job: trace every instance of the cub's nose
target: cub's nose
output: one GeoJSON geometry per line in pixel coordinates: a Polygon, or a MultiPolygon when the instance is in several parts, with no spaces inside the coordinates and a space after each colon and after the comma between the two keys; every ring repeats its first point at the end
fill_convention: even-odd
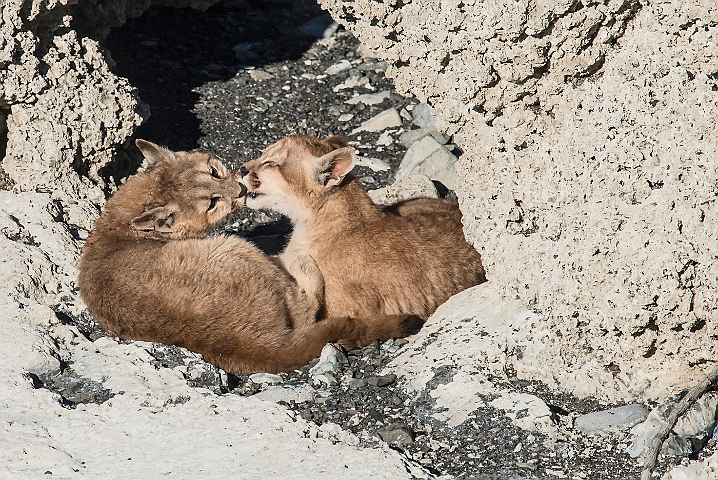
{"type": "Polygon", "coordinates": [[[239,171],[241,177],[243,177],[247,175],[248,174],[248,170],[243,166],[240,166],[239,171]]]}
{"type": "Polygon", "coordinates": [[[240,189],[239,198],[245,197],[247,193],[247,189],[246,186],[242,183],[241,182],[239,183],[240,189]]]}

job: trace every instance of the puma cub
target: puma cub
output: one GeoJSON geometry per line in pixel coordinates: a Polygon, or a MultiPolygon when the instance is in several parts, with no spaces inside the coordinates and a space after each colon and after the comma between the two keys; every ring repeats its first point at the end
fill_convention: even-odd
{"type": "Polygon", "coordinates": [[[335,318],[316,321],[323,299],[323,282],[321,274],[311,257],[303,252],[287,258],[286,269],[279,260],[267,257],[249,243],[239,238],[206,235],[209,228],[231,212],[242,207],[245,190],[236,174],[206,153],[171,152],[146,141],[137,140],[136,144],[150,164],[149,169],[128,180],[108,201],[83,249],[79,267],[80,292],[90,311],[110,334],[123,338],[159,342],[181,346],[202,354],[206,360],[234,374],[262,371],[274,372],[294,370],[317,356],[327,342],[338,342],[350,347],[363,346],[375,340],[410,335],[421,329],[422,319],[406,315],[389,316],[369,322],[361,319],[335,318]]]}
{"type": "Polygon", "coordinates": [[[315,260],[324,277],[326,313],[330,316],[412,313],[425,319],[452,295],[486,280],[479,253],[464,239],[458,203],[440,199],[414,199],[391,206],[383,210],[376,206],[350,172],[356,163],[355,154],[343,137],[331,137],[325,140],[304,136],[292,136],[283,139],[267,148],[259,158],[245,163],[242,168],[243,181],[248,190],[246,205],[252,208],[269,208],[288,216],[293,223],[294,230],[283,256],[291,257],[300,252],[308,252],[315,260]]]}

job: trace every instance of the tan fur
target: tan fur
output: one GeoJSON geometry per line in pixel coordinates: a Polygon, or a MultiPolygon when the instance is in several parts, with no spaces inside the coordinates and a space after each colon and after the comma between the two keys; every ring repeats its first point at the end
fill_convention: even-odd
{"type": "Polygon", "coordinates": [[[205,237],[209,228],[232,211],[242,207],[244,190],[236,175],[206,153],[169,152],[148,142],[138,140],[137,145],[154,166],[128,180],[107,203],[84,247],[80,263],[79,283],[81,294],[90,311],[110,334],[124,338],[160,342],[182,346],[202,354],[206,360],[235,374],[259,371],[287,371],[300,367],[319,354],[327,342],[340,342],[349,347],[363,346],[375,340],[404,336],[418,331],[422,322],[405,314],[384,318],[385,326],[379,328],[374,320],[339,318],[315,321],[323,300],[322,276],[312,258],[303,252],[288,258],[286,264],[268,257],[244,240],[225,236],[205,237]]]}
{"type": "Polygon", "coordinates": [[[243,164],[243,181],[248,189],[247,206],[254,208],[270,208],[288,216],[294,224],[294,232],[283,255],[292,256],[299,252],[307,252],[314,258],[324,277],[326,313],[330,316],[411,313],[427,318],[442,303],[455,293],[486,281],[479,253],[464,239],[458,203],[446,200],[432,199],[418,199],[406,201],[382,210],[375,205],[350,172],[355,162],[355,153],[340,136],[321,141],[312,137],[294,136],[283,139],[267,148],[261,157],[243,164]]]}

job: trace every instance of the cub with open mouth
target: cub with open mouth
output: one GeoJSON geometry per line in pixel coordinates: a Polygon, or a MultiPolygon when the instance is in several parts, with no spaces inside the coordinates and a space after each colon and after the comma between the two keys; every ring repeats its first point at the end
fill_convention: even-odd
{"type": "Polygon", "coordinates": [[[452,295],[486,280],[479,253],[465,240],[458,203],[447,200],[426,198],[410,200],[382,209],[375,205],[351,173],[357,157],[344,138],[336,136],[323,140],[305,136],[289,136],[268,147],[260,157],[244,164],[240,170],[247,192],[247,207],[272,209],[289,217],[295,228],[282,257],[290,258],[300,252],[307,252],[314,258],[324,278],[326,312],[328,316],[412,313],[425,319],[452,295]]]}
{"type": "Polygon", "coordinates": [[[80,293],[91,313],[110,334],[126,339],[152,341],[181,346],[203,355],[205,360],[235,374],[263,371],[270,372],[291,371],[319,355],[326,342],[337,342],[351,348],[364,346],[375,340],[410,335],[419,330],[423,321],[408,315],[385,316],[381,319],[332,318],[317,320],[323,301],[323,278],[311,256],[303,252],[285,258],[285,263],[267,256],[242,238],[221,235],[207,236],[211,226],[242,206],[245,190],[237,174],[227,169],[217,159],[206,153],[173,152],[139,139],[136,144],[151,165],[147,170],[129,179],[108,201],[84,247],[79,267],[80,293]]]}

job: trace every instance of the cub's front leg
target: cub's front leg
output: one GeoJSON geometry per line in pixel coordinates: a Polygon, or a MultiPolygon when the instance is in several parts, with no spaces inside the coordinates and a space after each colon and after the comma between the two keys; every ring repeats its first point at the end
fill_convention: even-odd
{"type": "Polygon", "coordinates": [[[302,305],[306,305],[311,321],[316,320],[320,309],[323,309],[324,301],[324,280],[320,270],[312,256],[307,253],[302,252],[288,256],[283,255],[277,259],[295,280],[297,287],[294,297],[295,306],[299,308],[302,305]]]}

